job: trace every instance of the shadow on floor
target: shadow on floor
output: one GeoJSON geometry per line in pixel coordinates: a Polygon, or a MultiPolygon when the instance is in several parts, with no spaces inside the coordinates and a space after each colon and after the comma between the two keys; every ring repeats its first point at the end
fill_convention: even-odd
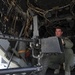
{"type": "MultiPolygon", "coordinates": [[[[54,72],[54,70],[49,68],[46,73],[46,75],[55,75],[54,72]]],[[[56,75],[65,75],[64,70],[60,70],[60,73],[56,75]]],[[[72,72],[71,70],[71,75],[75,75],[75,68],[72,72]]]]}

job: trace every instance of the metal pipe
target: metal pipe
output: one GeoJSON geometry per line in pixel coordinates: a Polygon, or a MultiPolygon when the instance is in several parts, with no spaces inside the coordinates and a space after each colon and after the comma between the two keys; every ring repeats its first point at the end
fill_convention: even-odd
{"type": "MultiPolygon", "coordinates": [[[[11,56],[10,60],[7,67],[8,68],[11,62],[14,55],[14,51],[11,56]]],[[[21,36],[25,26],[24,22],[25,23],[24,21],[23,25],[24,24],[21,31],[19,35],[20,38],[21,36]]],[[[18,45],[19,41],[17,41],[15,45],[14,49],[15,51],[18,45]]]]}
{"type": "Polygon", "coordinates": [[[40,66],[40,67],[36,67],[26,68],[18,68],[8,69],[4,69],[0,70],[0,75],[4,74],[2,75],[7,74],[8,74],[21,73],[34,71],[39,71],[43,68],[40,66]]]}
{"type": "Polygon", "coordinates": [[[6,35],[4,35],[0,34],[0,39],[5,39],[13,41],[22,41],[29,42],[33,42],[33,40],[32,39],[28,39],[17,37],[6,35]]]}

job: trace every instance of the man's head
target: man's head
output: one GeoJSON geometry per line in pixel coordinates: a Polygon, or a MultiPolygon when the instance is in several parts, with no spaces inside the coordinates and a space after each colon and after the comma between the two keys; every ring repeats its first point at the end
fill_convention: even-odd
{"type": "Polygon", "coordinates": [[[55,36],[60,37],[62,36],[63,32],[61,27],[56,27],[55,30],[55,36]]]}

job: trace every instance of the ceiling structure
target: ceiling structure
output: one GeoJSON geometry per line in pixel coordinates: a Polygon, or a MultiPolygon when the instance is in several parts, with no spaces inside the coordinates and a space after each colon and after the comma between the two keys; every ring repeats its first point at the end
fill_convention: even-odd
{"type": "MultiPolygon", "coordinates": [[[[42,28],[42,27],[45,29],[39,29],[44,31],[42,31],[43,33],[46,29],[49,33],[46,34],[45,32],[45,34],[49,36],[54,34],[53,33],[52,31],[50,34],[50,30],[53,30],[54,27],[58,25],[63,27],[66,28],[67,32],[66,30],[66,35],[74,35],[75,27],[74,23],[75,24],[74,20],[75,22],[75,9],[74,11],[75,7],[75,0],[5,0],[7,1],[3,0],[0,0],[0,12],[1,18],[3,21],[2,17],[3,19],[5,15],[6,16],[8,17],[9,13],[12,18],[15,14],[16,16],[16,12],[19,12],[20,15],[19,16],[18,15],[19,19],[17,23],[19,22],[19,24],[21,24],[20,22],[20,18],[23,17],[25,21],[25,19],[24,15],[22,15],[17,9],[18,8],[24,12],[25,12],[26,15],[27,13],[27,12],[32,16],[36,14],[38,15],[40,23],[39,21],[39,27],[42,28]],[[12,4],[12,9],[11,7],[12,4]],[[17,7],[16,9],[15,8],[16,7],[17,7]],[[13,4],[14,2],[14,5],[13,4]],[[71,33],[68,33],[69,32],[71,33]],[[14,6],[15,5],[15,7],[14,6]]],[[[12,20],[8,23],[10,24],[10,23],[12,20]]]]}

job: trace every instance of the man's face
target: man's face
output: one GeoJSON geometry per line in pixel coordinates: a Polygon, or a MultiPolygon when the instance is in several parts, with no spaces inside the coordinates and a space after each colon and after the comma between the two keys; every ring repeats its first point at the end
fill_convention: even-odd
{"type": "Polygon", "coordinates": [[[61,37],[63,33],[61,29],[57,29],[55,30],[55,34],[57,37],[61,37]]]}

